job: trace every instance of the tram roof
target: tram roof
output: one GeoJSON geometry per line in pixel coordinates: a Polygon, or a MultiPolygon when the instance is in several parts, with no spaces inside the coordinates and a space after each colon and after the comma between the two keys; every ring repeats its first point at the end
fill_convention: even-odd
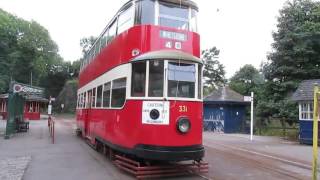
{"type": "MultiPolygon", "coordinates": [[[[197,11],[198,9],[198,7],[196,3],[190,0],[159,0],[159,1],[172,3],[180,5],[189,6],[195,8],[197,11]]],[[[120,10],[120,11],[129,3],[136,1],[145,1],[143,0],[129,0],[128,2],[124,4],[120,10]]]]}
{"type": "Polygon", "coordinates": [[[190,54],[185,53],[181,51],[175,50],[160,50],[158,51],[154,51],[146,53],[132,59],[132,61],[139,61],[153,59],[167,59],[182,60],[191,61],[199,63],[203,63],[201,59],[190,54]]]}
{"type": "MultiPolygon", "coordinates": [[[[129,4],[133,2],[144,1],[146,0],[130,0],[122,6],[117,12],[115,15],[103,30],[91,47],[87,53],[91,51],[91,50],[97,42],[97,41],[103,34],[107,29],[110,24],[112,23],[119,13],[123,11],[127,6],[129,4]]],[[[157,0],[159,1],[172,3],[180,5],[189,6],[197,10],[199,9],[196,3],[190,0],[157,0]]]]}

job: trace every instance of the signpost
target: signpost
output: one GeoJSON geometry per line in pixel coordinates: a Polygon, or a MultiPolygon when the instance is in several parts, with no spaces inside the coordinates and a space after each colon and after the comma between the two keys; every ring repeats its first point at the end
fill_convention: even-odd
{"type": "Polygon", "coordinates": [[[250,139],[252,142],[253,138],[253,108],[254,98],[254,94],[255,93],[251,92],[251,96],[244,96],[244,101],[249,102],[251,102],[251,111],[250,126],[250,139]]]}

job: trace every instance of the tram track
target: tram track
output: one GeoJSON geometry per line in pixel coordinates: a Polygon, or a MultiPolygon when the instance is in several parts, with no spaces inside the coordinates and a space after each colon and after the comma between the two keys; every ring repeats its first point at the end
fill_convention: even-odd
{"type": "MultiPolygon", "coordinates": [[[[298,173],[297,170],[302,171],[310,171],[310,166],[297,162],[269,155],[263,154],[262,153],[248,150],[242,148],[234,147],[220,143],[214,143],[210,142],[205,144],[206,148],[207,155],[212,153],[218,154],[229,159],[236,162],[240,165],[247,166],[253,169],[261,170],[277,177],[280,179],[295,179],[299,180],[306,179],[310,179],[309,175],[298,173]]],[[[208,155],[207,158],[211,158],[208,155]]],[[[311,176],[311,170],[310,173],[311,176]]]]}

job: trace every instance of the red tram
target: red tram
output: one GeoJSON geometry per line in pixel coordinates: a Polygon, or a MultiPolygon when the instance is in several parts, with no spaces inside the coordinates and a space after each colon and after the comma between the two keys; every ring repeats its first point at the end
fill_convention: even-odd
{"type": "Polygon", "coordinates": [[[141,159],[167,161],[200,160],[204,157],[204,149],[202,145],[202,114],[203,110],[202,97],[202,63],[200,59],[200,38],[197,32],[197,17],[198,7],[194,2],[187,0],[131,0],[124,5],[103,31],[83,60],[79,77],[79,82],[77,110],[77,124],[79,132],[93,143],[102,143],[117,151],[134,156],[141,159]]]}

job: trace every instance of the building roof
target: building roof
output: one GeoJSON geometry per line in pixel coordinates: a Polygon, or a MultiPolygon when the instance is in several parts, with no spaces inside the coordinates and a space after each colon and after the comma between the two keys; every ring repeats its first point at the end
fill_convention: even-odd
{"type": "Polygon", "coordinates": [[[300,83],[298,88],[295,92],[292,97],[292,100],[296,101],[300,101],[313,100],[313,93],[314,85],[317,84],[320,86],[320,79],[314,79],[312,80],[305,80],[300,83]]]}
{"type": "MultiPolygon", "coordinates": [[[[26,101],[29,101],[42,102],[46,103],[50,101],[49,100],[41,96],[37,95],[27,95],[26,97],[26,101]]],[[[8,99],[8,94],[0,94],[0,99],[8,99]]]]}
{"type": "Polygon", "coordinates": [[[251,102],[248,102],[244,101],[244,96],[236,92],[229,87],[227,86],[222,86],[224,87],[220,87],[204,98],[204,103],[207,104],[246,104],[251,102]]]}

